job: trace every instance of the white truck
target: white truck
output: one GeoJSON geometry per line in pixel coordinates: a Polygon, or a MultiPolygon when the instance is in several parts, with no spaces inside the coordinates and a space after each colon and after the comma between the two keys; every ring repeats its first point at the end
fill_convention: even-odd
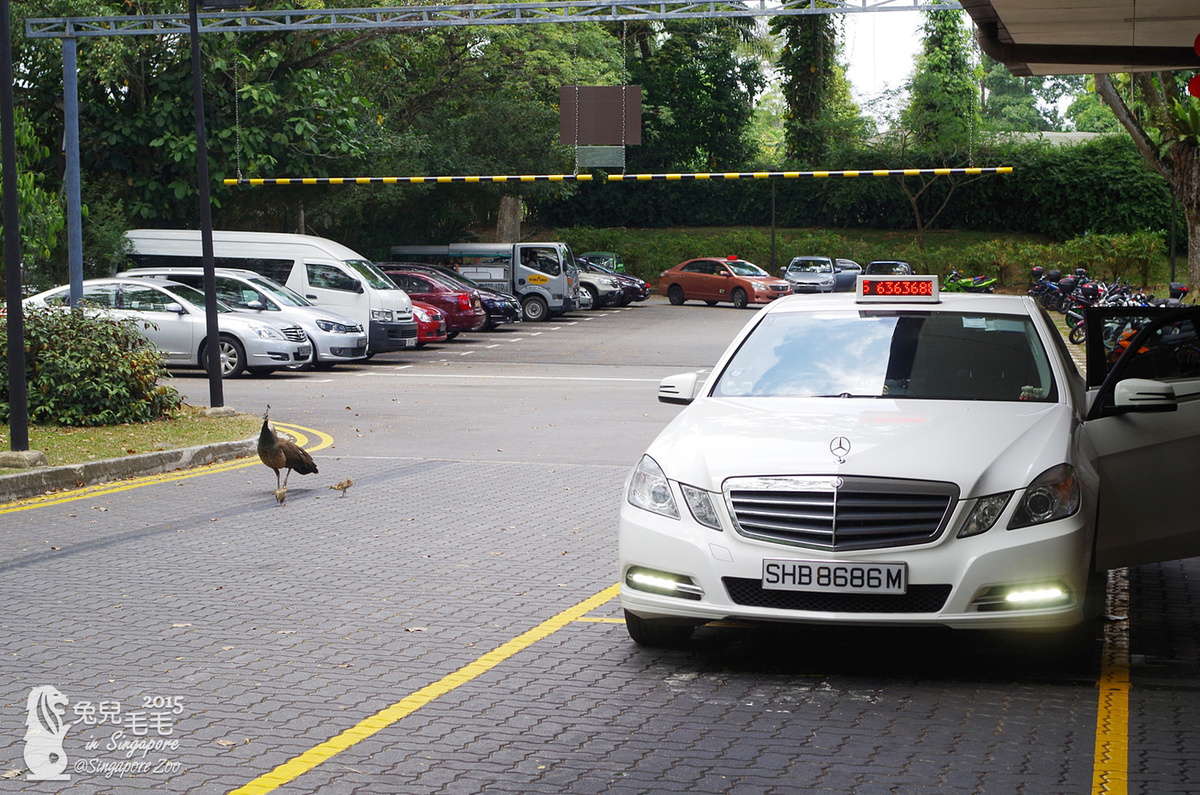
{"type": "Polygon", "coordinates": [[[537,322],[578,308],[579,272],[570,247],[561,241],[509,244],[502,243],[492,244],[466,243],[435,246],[392,246],[390,252],[394,261],[436,264],[450,267],[486,287],[517,296],[521,302],[524,320],[537,322]]]}

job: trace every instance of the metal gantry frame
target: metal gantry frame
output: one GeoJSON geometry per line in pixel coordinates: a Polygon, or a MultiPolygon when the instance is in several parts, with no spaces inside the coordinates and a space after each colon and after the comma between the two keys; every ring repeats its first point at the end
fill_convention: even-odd
{"type": "MultiPolygon", "coordinates": [[[[403,29],[595,22],[666,21],[676,19],[708,19],[918,11],[962,10],[960,3],[923,0],[820,0],[792,0],[785,2],[749,0],[742,2],[651,0],[644,2],[617,2],[610,0],[584,0],[580,2],[547,2],[451,4],[349,9],[242,11],[198,14],[198,33],[255,33],[379,29],[403,29]]],[[[44,18],[26,19],[27,39],[61,39],[63,52],[65,189],[67,206],[68,260],[72,300],[76,301],[82,290],[82,238],[78,100],[77,49],[78,39],[116,36],[189,35],[188,13],[160,15],[44,18]]]]}

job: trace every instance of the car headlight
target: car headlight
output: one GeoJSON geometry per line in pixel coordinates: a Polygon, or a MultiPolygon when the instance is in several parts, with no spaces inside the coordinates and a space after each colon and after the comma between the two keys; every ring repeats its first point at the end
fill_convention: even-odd
{"type": "Polygon", "coordinates": [[[1046,471],[1033,480],[1022,496],[1008,525],[1009,530],[1058,520],[1071,516],[1079,510],[1081,499],[1081,489],[1072,467],[1064,463],[1046,471]]]}
{"type": "Polygon", "coordinates": [[[261,324],[251,324],[250,327],[259,338],[277,340],[283,340],[287,338],[278,330],[269,326],[261,324]]]}
{"type": "Polygon", "coordinates": [[[385,322],[391,322],[393,318],[393,312],[389,309],[371,309],[371,319],[373,320],[385,322]]]}
{"type": "Polygon", "coordinates": [[[956,537],[965,538],[983,533],[990,529],[1000,517],[1012,495],[1012,491],[977,499],[956,537]]]}
{"type": "Polygon", "coordinates": [[[722,530],[712,498],[714,496],[710,492],[680,483],[680,488],[691,513],[698,523],[717,530],[722,530]]]}
{"type": "Polygon", "coordinates": [[[679,519],[679,513],[667,479],[660,466],[650,456],[644,455],[636,467],[631,477],[627,495],[628,502],[636,507],[674,519],[679,519]]]}
{"type": "Polygon", "coordinates": [[[766,284],[758,281],[751,281],[750,284],[753,289],[757,291],[763,290],[767,290],[766,284]]]}
{"type": "Polygon", "coordinates": [[[319,319],[315,322],[319,329],[325,332],[340,333],[354,333],[355,330],[350,328],[343,324],[329,320],[319,319]]]}
{"type": "Polygon", "coordinates": [[[426,323],[430,322],[430,317],[428,313],[423,309],[418,307],[414,307],[413,311],[414,317],[421,321],[426,323]]]}

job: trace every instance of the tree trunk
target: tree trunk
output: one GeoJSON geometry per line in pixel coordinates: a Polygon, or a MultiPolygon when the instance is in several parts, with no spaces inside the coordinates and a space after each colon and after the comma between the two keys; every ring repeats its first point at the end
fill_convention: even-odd
{"type": "Polygon", "coordinates": [[[505,243],[515,243],[520,242],[520,231],[522,208],[522,200],[520,196],[505,195],[501,197],[498,212],[496,231],[496,242],[505,243]]]}

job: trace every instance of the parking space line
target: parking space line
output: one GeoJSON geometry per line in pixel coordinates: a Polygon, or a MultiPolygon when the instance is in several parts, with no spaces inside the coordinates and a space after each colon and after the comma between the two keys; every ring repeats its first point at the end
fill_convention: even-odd
{"type": "MultiPolygon", "coordinates": [[[[1099,691],[1097,708],[1092,795],[1126,795],[1128,788],[1128,738],[1130,681],[1129,672],[1129,621],[1111,621],[1105,625],[1105,631],[1101,675],[1097,685],[1099,691]]],[[[1128,569],[1110,571],[1106,610],[1109,616],[1129,616],[1128,569]]]]}
{"type": "Polygon", "coordinates": [[[432,684],[422,688],[272,770],[231,791],[228,795],[262,795],[290,782],[341,752],[385,729],[432,701],[481,676],[535,643],[546,638],[617,596],[620,585],[614,584],[543,622],[536,627],[506,642],[432,684]]]}
{"type": "Polygon", "coordinates": [[[661,379],[649,378],[611,377],[550,376],[525,376],[462,374],[458,375],[446,373],[425,373],[415,372],[400,374],[377,373],[373,374],[382,377],[423,379],[457,379],[512,380],[558,381],[589,381],[612,382],[654,383],[660,383],[661,379]]]}
{"type": "MultiPolygon", "coordinates": [[[[139,477],[87,487],[66,492],[38,496],[16,501],[0,506],[0,514],[10,513],[55,505],[117,493],[142,487],[231,471],[261,464],[256,456],[206,465],[192,469],[139,477]]],[[[334,439],[327,434],[313,429],[281,423],[274,423],[277,429],[286,431],[301,446],[312,452],[331,446],[334,439]],[[318,440],[315,446],[307,447],[309,439],[307,434],[311,434],[318,440]]]]}

